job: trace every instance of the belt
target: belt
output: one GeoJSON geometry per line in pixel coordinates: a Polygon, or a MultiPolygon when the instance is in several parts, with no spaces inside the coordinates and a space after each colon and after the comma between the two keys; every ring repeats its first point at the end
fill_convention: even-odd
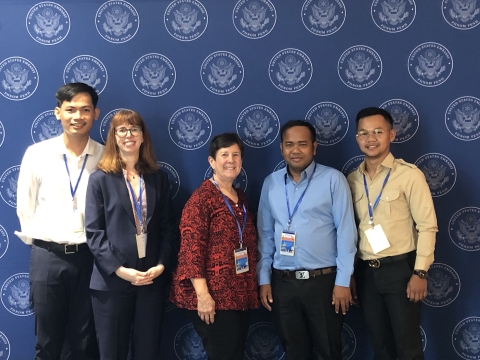
{"type": "Polygon", "coordinates": [[[383,265],[406,259],[415,254],[415,250],[411,252],[394,256],[390,256],[376,259],[366,260],[362,260],[365,262],[371,267],[374,268],[379,268],[383,263],[383,265]]]}
{"type": "Polygon", "coordinates": [[[336,266],[331,266],[333,267],[329,267],[312,270],[299,270],[295,271],[285,270],[273,269],[274,273],[284,278],[299,279],[303,280],[308,279],[311,277],[315,277],[323,275],[331,274],[336,272],[337,268],[336,266]]]}
{"type": "Polygon", "coordinates": [[[66,254],[73,254],[86,250],[88,250],[88,246],[86,243],[69,245],[70,244],[61,244],[53,242],[49,242],[37,239],[33,239],[33,244],[41,248],[47,249],[49,251],[53,251],[60,252],[66,254]]]}

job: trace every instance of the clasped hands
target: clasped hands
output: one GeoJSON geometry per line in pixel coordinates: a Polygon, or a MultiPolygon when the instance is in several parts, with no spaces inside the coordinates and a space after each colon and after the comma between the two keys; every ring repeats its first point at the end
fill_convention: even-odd
{"type": "Polygon", "coordinates": [[[132,268],[128,268],[121,266],[115,271],[116,275],[125,280],[131,283],[132,285],[137,286],[149,285],[152,284],[154,279],[162,274],[165,268],[163,264],[158,265],[153,267],[144,272],[132,268]]]}

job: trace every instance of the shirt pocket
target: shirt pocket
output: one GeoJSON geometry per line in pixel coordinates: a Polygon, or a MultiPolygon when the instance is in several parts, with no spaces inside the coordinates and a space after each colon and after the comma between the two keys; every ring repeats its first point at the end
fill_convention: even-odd
{"type": "Polygon", "coordinates": [[[392,207],[395,207],[395,201],[398,201],[400,196],[400,191],[398,190],[384,190],[382,193],[380,200],[381,200],[382,207],[384,210],[384,215],[386,219],[391,219],[392,215],[392,207]]]}

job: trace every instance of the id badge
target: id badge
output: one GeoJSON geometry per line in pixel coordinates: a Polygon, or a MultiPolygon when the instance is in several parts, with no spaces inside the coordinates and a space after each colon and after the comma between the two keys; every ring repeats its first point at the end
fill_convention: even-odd
{"type": "Polygon", "coordinates": [[[371,246],[374,253],[376,254],[390,247],[391,246],[380,224],[378,224],[371,228],[365,231],[365,235],[367,236],[368,241],[371,246]]]}
{"type": "Polygon", "coordinates": [[[80,232],[84,232],[84,220],[83,213],[77,210],[74,210],[69,216],[67,221],[68,231],[76,233],[80,232]]]}
{"type": "Polygon", "coordinates": [[[146,233],[143,233],[139,235],[136,235],[136,240],[138,255],[139,258],[144,258],[146,255],[147,235],[146,233]]]}
{"type": "Polygon", "coordinates": [[[234,250],[234,255],[236,274],[239,274],[244,273],[249,271],[248,253],[247,248],[239,248],[234,250]]]}
{"type": "Polygon", "coordinates": [[[290,256],[294,256],[295,250],[295,246],[296,236],[295,232],[288,231],[284,230],[281,235],[281,244],[280,253],[281,255],[290,256]]]}

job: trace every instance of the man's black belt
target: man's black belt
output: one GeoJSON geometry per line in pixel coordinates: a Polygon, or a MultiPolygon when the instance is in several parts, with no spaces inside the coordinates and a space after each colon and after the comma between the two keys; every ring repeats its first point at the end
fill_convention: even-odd
{"type": "Polygon", "coordinates": [[[378,268],[382,265],[395,262],[406,259],[412,256],[417,252],[413,251],[411,252],[394,256],[390,256],[376,259],[366,260],[362,260],[365,262],[371,267],[374,268],[378,268]]]}
{"type": "Polygon", "coordinates": [[[284,278],[287,278],[303,280],[329,274],[336,272],[337,268],[336,266],[331,266],[333,267],[329,267],[312,270],[298,270],[294,271],[286,270],[273,269],[274,273],[284,278]]]}
{"type": "Polygon", "coordinates": [[[60,244],[58,243],[45,241],[37,239],[33,239],[33,244],[37,246],[48,250],[62,253],[67,254],[74,254],[83,251],[88,250],[88,246],[86,243],[70,245],[68,244],[60,244]]]}

